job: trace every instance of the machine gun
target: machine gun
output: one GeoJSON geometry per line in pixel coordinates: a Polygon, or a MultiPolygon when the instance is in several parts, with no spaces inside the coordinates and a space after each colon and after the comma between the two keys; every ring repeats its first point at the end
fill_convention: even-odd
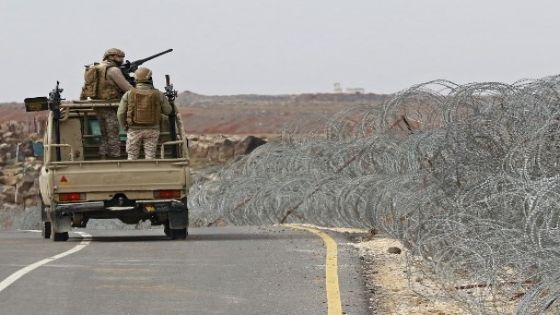
{"type": "MultiPolygon", "coordinates": [[[[167,73],[165,76],[166,80],[165,93],[163,94],[167,97],[173,111],[169,115],[169,124],[171,141],[177,141],[176,123],[177,125],[176,118],[176,108],[174,102],[177,96],[177,90],[174,90],[173,84],[171,84],[170,77],[167,73]]],[[[174,158],[178,158],[178,152],[177,145],[173,145],[172,150],[172,155],[174,158]]]]}
{"type": "MultiPolygon", "coordinates": [[[[59,87],[59,81],[57,81],[56,86],[53,90],[49,93],[48,102],[49,109],[53,112],[53,116],[55,124],[55,144],[60,144],[61,139],[60,130],[60,117],[61,119],[60,105],[62,100],[61,95],[63,89],[59,87]]],[[[61,161],[61,157],[60,146],[55,148],[56,153],[56,157],[57,161],[61,161]]]]}
{"type": "MultiPolygon", "coordinates": [[[[60,144],[61,137],[60,132],[60,122],[61,116],[60,105],[62,100],[65,100],[60,96],[63,90],[59,85],[59,81],[57,81],[56,86],[49,94],[49,97],[42,97],[26,98],[24,101],[26,107],[26,111],[29,112],[44,111],[48,110],[52,111],[53,115],[54,122],[55,144],[60,144]]],[[[60,147],[55,147],[57,161],[61,161],[61,156],[60,147]]]]}
{"type": "Polygon", "coordinates": [[[136,71],[140,65],[141,65],[145,62],[163,55],[173,51],[173,49],[169,49],[164,51],[145,58],[130,62],[131,61],[127,60],[120,66],[119,67],[124,76],[127,80],[134,87],[136,83],[134,78],[130,76],[130,73],[132,73],[136,71]]]}

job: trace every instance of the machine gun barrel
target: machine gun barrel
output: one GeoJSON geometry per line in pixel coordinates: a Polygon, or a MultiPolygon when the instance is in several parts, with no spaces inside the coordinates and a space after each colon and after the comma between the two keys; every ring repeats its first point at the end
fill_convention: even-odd
{"type": "Polygon", "coordinates": [[[142,65],[145,62],[158,57],[162,55],[166,54],[173,51],[173,49],[169,49],[164,51],[153,55],[142,59],[137,60],[131,63],[138,66],[142,65]]]}
{"type": "Polygon", "coordinates": [[[126,60],[124,64],[119,67],[122,73],[132,86],[135,86],[135,80],[129,74],[136,71],[140,65],[141,65],[147,61],[151,60],[160,56],[168,53],[173,51],[173,49],[169,49],[158,53],[157,53],[151,56],[133,61],[131,62],[127,60],[126,60]]]}

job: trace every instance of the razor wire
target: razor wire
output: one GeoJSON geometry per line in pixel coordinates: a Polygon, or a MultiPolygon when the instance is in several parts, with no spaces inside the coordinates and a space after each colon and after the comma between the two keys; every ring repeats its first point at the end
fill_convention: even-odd
{"type": "MultiPolygon", "coordinates": [[[[343,111],[324,121],[323,127],[306,136],[286,132],[281,143],[264,145],[214,174],[199,176],[191,189],[188,202],[192,215],[205,223],[221,218],[233,224],[270,224],[300,222],[329,226],[377,228],[400,240],[410,251],[409,276],[433,280],[446,297],[458,301],[473,314],[560,314],[560,195],[560,76],[507,84],[494,82],[460,85],[447,81],[433,81],[417,85],[394,95],[380,106],[360,106],[343,111]]],[[[412,288],[423,294],[422,283],[411,281],[412,288]]]]}

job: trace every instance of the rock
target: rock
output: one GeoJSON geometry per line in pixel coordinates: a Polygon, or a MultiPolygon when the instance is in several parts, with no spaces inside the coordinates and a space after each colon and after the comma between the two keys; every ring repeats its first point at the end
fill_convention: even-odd
{"type": "Polygon", "coordinates": [[[22,186],[23,191],[27,191],[34,186],[35,182],[35,177],[30,175],[24,175],[20,182],[21,187],[22,186]]]}
{"type": "Polygon", "coordinates": [[[29,175],[25,175],[21,180],[21,181],[17,183],[15,191],[15,202],[16,204],[20,204],[24,202],[24,199],[27,193],[29,193],[32,188],[33,188],[35,181],[34,177],[33,177],[29,175]]]}
{"type": "Polygon", "coordinates": [[[259,146],[267,142],[263,139],[252,136],[243,137],[237,136],[230,136],[226,137],[222,135],[199,135],[201,136],[188,138],[190,139],[189,151],[190,157],[194,158],[205,159],[211,161],[217,161],[224,162],[238,156],[247,154],[249,153],[259,146]]]}
{"type": "Polygon", "coordinates": [[[194,158],[206,158],[208,154],[208,144],[206,143],[195,143],[190,146],[189,149],[190,156],[194,158]]]}
{"type": "Polygon", "coordinates": [[[1,193],[4,197],[4,200],[9,203],[15,203],[15,187],[11,186],[7,186],[9,187],[1,193]]]}
{"type": "Polygon", "coordinates": [[[395,254],[401,254],[402,250],[398,247],[389,247],[387,250],[388,253],[395,254]]]}
{"type": "Polygon", "coordinates": [[[223,162],[234,157],[235,147],[233,142],[228,139],[225,139],[218,147],[218,160],[223,162]]]}
{"type": "Polygon", "coordinates": [[[16,176],[6,175],[0,177],[0,184],[10,186],[14,186],[16,185],[18,180],[16,176]]]}
{"type": "Polygon", "coordinates": [[[208,149],[207,159],[211,161],[217,161],[219,156],[219,150],[217,146],[210,146],[208,149]]]}
{"type": "Polygon", "coordinates": [[[222,227],[227,226],[227,222],[222,218],[219,218],[214,221],[208,224],[207,226],[210,227],[222,227]]]}
{"type": "Polygon", "coordinates": [[[259,146],[260,146],[267,143],[266,141],[260,138],[252,136],[248,136],[237,143],[236,142],[235,149],[235,156],[245,155],[250,153],[259,146]]]}
{"type": "Polygon", "coordinates": [[[25,198],[24,201],[25,208],[32,207],[30,206],[36,205],[36,203],[35,198],[33,198],[29,197],[31,198],[25,198]]]}

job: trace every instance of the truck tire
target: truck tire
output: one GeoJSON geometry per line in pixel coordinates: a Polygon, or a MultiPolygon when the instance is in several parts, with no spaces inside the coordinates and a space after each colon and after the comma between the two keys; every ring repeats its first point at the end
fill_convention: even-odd
{"type": "Polygon", "coordinates": [[[182,228],[184,229],[170,229],[169,232],[171,239],[175,240],[179,239],[180,240],[185,240],[188,234],[186,228],[182,228]]]}
{"type": "Polygon", "coordinates": [[[69,236],[68,232],[64,232],[60,233],[52,232],[52,240],[56,242],[63,241],[67,241],[69,237],[69,236]]]}
{"type": "Polygon", "coordinates": [[[172,236],[171,235],[169,226],[169,222],[165,222],[167,223],[164,223],[164,234],[168,237],[172,236]]]}
{"type": "Polygon", "coordinates": [[[46,221],[42,222],[42,228],[41,233],[43,238],[45,239],[49,239],[51,235],[51,223],[46,221]]]}

